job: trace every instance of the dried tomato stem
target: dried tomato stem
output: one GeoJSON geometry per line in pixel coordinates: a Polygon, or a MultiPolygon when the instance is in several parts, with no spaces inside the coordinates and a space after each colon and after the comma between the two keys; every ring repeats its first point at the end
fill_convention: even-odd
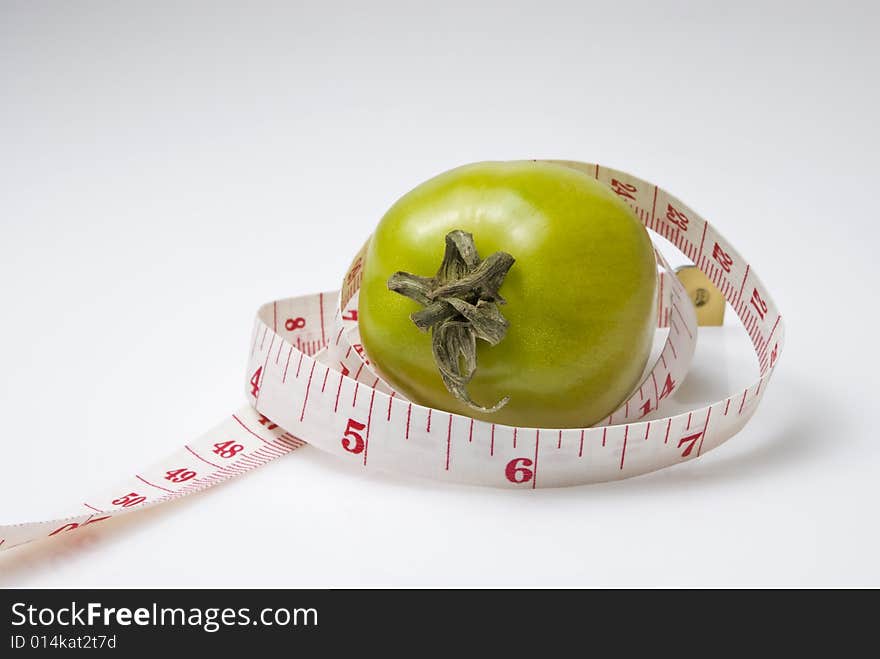
{"type": "Polygon", "coordinates": [[[506,304],[499,291],[504,279],[515,260],[509,253],[498,251],[481,261],[479,257],[471,234],[460,230],[454,230],[446,235],[446,248],[443,260],[435,276],[429,278],[398,271],[388,279],[388,288],[423,305],[423,309],[410,315],[413,321],[421,331],[430,331],[432,335],[432,352],[442,380],[448,391],[459,400],[475,410],[486,413],[496,412],[507,404],[509,397],[505,397],[490,407],[481,406],[470,398],[466,388],[477,369],[476,348],[477,338],[495,346],[505,337],[508,324],[497,305],[506,304]]]}

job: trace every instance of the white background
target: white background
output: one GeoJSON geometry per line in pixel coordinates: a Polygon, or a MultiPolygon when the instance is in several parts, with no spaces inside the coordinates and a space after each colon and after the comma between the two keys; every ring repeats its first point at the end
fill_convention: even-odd
{"type": "MultiPolygon", "coordinates": [[[[87,495],[173,450],[223,417],[243,401],[243,371],[253,312],[264,300],[335,288],[349,260],[387,207],[406,190],[442,170],[473,160],[549,157],[599,161],[657,182],[706,215],[750,259],[786,316],[789,341],[763,405],[748,428],[720,449],[681,466],[618,483],[532,492],[449,486],[360,470],[308,447],[254,473],[189,499],[0,555],[1,585],[471,586],[880,585],[878,514],[880,443],[876,430],[876,237],[878,15],[875,3],[728,3],[446,2],[430,6],[400,2],[240,4],[0,2],[0,414],[0,522],[26,521],[67,512],[87,495]]],[[[749,353],[742,334],[715,332],[701,346],[695,370],[681,394],[693,402],[748,381],[749,353]]]]}

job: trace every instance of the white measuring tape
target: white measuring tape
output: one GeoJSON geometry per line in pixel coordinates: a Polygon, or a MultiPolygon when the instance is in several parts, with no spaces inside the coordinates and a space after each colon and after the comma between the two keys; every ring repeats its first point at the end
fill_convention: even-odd
{"type": "Polygon", "coordinates": [[[605,183],[630,204],[647,227],[670,241],[710,278],[735,311],[750,336],[760,367],[759,379],[750,386],[708,406],[663,419],[653,414],[685,378],[696,343],[697,321],[688,295],[659,252],[658,326],[669,330],[660,356],[625,403],[595,427],[579,429],[528,428],[503,426],[417,405],[396,392],[373,371],[358,338],[357,297],[365,250],[354,259],[341,291],[280,300],[260,307],[255,324],[247,373],[248,404],[208,432],[165,459],[80,504],[81,513],[54,520],[0,526],[0,551],[47,536],[55,536],[123,514],[194,493],[254,469],[307,443],[367,467],[402,472],[455,482],[519,488],[551,487],[626,478],[692,459],[721,444],[741,429],[754,412],[772,374],[783,344],[784,322],[755,271],[713,226],[669,193],[630,174],[592,164],[557,161],[587,173],[605,183]]]}

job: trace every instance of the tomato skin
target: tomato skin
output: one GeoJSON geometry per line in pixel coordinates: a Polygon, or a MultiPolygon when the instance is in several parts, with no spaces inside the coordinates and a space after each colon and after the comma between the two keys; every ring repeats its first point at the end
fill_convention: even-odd
{"type": "Polygon", "coordinates": [[[607,187],[583,173],[559,164],[530,161],[473,163],[444,173],[414,188],[393,205],[378,224],[366,253],[359,302],[359,326],[364,349],[384,380],[414,402],[502,424],[550,428],[587,427],[608,416],[637,385],[650,351],[655,326],[657,269],[650,238],[634,212],[607,187]],[[467,390],[475,401],[488,406],[509,395],[510,403],[493,414],[478,413],[454,398],[444,387],[433,359],[430,335],[417,329],[409,317],[421,305],[387,289],[388,278],[397,270],[433,277],[443,257],[445,235],[456,228],[472,233],[481,258],[500,250],[517,258],[499,290],[508,303],[500,308],[510,324],[506,337],[495,347],[478,340],[476,373],[467,390]]]}

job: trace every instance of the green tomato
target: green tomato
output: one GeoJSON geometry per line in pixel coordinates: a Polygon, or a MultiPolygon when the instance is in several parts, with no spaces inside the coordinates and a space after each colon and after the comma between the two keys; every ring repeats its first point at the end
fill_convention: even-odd
{"type": "Polygon", "coordinates": [[[368,244],[359,299],[359,328],[365,352],[383,379],[413,402],[502,424],[532,427],[565,428],[590,426],[610,414],[637,386],[651,348],[655,327],[657,271],[651,240],[635,213],[605,185],[579,171],[560,164],[530,161],[476,163],[451,170],[423,183],[399,199],[382,218],[368,244]],[[409,316],[425,307],[389,288],[389,278],[398,270],[433,278],[444,256],[446,235],[457,229],[472,234],[480,259],[501,250],[516,258],[498,291],[507,303],[497,306],[509,324],[504,338],[496,345],[477,340],[476,369],[466,388],[473,400],[488,407],[507,396],[510,402],[494,412],[478,412],[453,396],[443,382],[433,354],[431,333],[420,330],[409,316]]]}

